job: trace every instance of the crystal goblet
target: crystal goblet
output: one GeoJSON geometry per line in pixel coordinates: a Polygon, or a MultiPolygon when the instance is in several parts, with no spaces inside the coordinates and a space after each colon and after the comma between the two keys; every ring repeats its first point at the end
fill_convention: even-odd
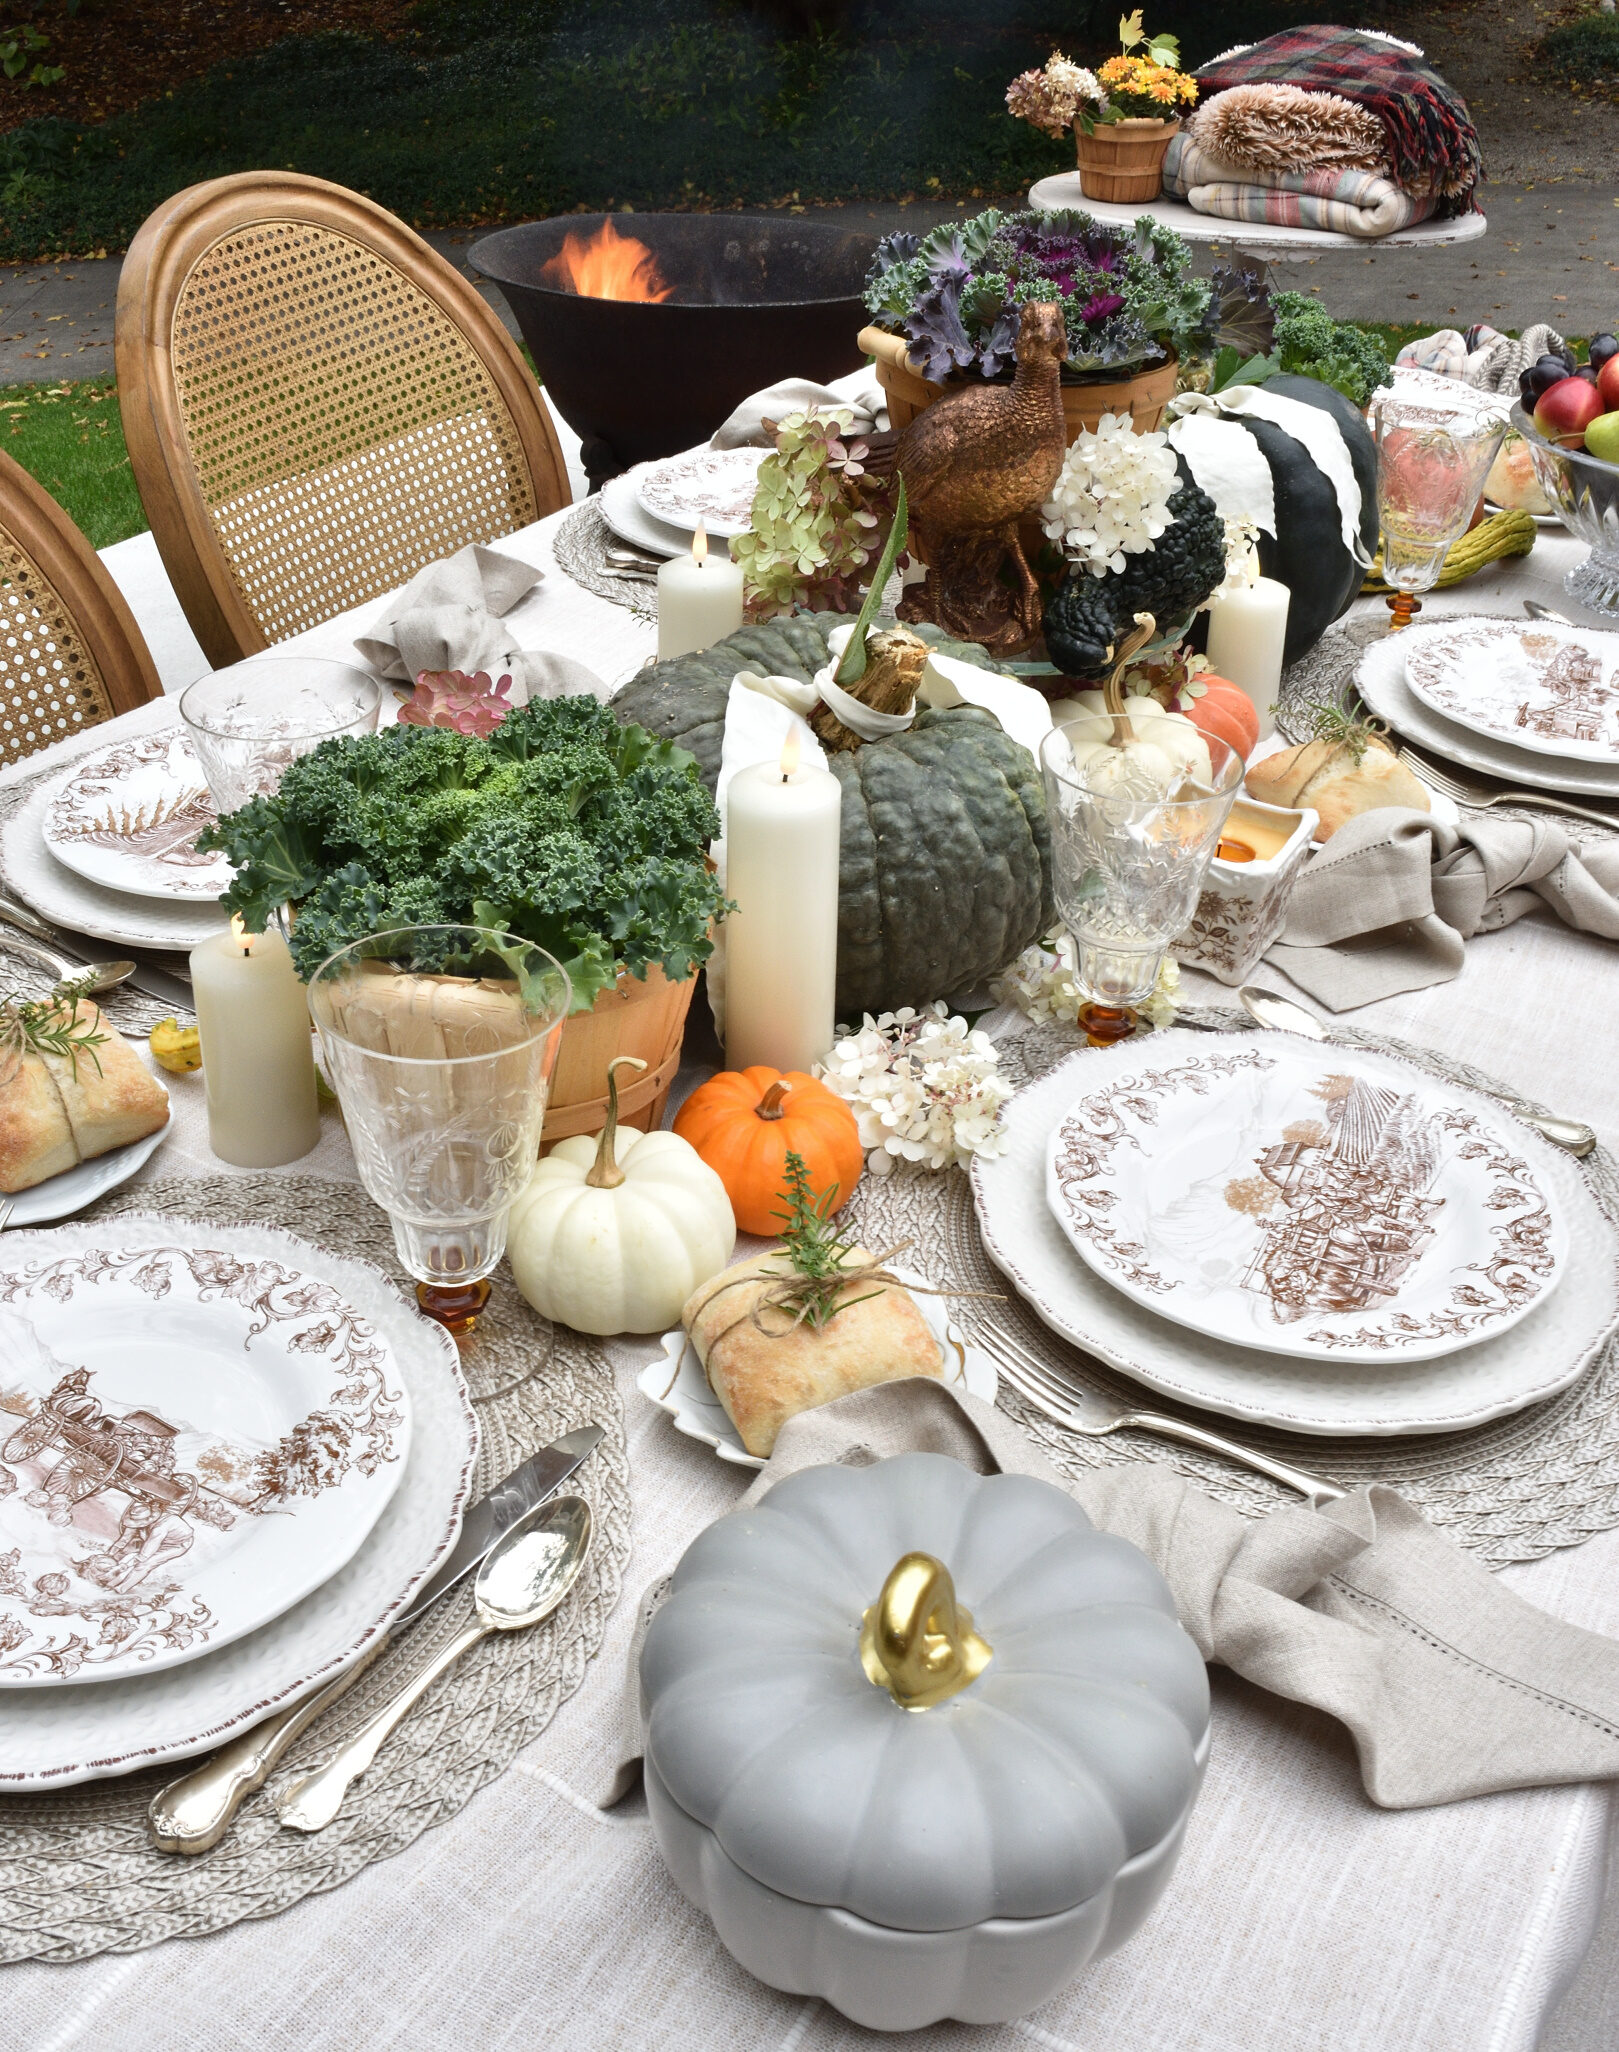
{"type": "Polygon", "coordinates": [[[332,954],[309,981],[309,1001],[330,1079],[341,1104],[363,1186],[389,1217],[400,1262],[416,1280],[421,1309],[458,1334],[469,1330],[490,1293],[487,1279],[505,1252],[510,1207],[534,1172],[548,1091],[571,995],[570,979],[555,958],[531,944],[473,927],[432,925],[382,932],[332,954]]]}
{"type": "Polygon", "coordinates": [[[1077,985],[1086,1001],[1079,1021],[1094,1043],[1123,1039],[1134,1029],[1133,1010],[1152,994],[1171,940],[1186,928],[1243,774],[1239,752],[1213,736],[1201,736],[1208,755],[1186,766],[1187,722],[1167,715],[1131,714],[1119,722],[1129,732],[1126,748],[1096,747],[1097,721],[1092,717],[1054,727],[1041,744],[1041,762],[1052,838],[1055,902],[1075,944],[1077,985]]]}
{"type": "Polygon", "coordinates": [[[219,814],[232,812],[256,796],[273,794],[290,763],[328,739],[375,731],[382,702],[382,685],[371,673],[345,663],[318,657],[254,657],[197,680],[180,695],[179,712],[219,814]]]}
{"type": "Polygon", "coordinates": [[[1446,410],[1430,400],[1383,395],[1374,400],[1373,424],[1378,453],[1378,507],[1383,540],[1383,576],[1393,589],[1391,630],[1406,626],[1416,608],[1416,595],[1434,587],[1452,544],[1468,529],[1488,472],[1507,430],[1504,414],[1464,414],[1446,410]]]}

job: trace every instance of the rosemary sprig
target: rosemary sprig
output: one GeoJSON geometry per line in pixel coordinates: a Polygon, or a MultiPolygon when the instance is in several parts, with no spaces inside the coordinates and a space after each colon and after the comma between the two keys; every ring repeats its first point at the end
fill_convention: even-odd
{"type": "MultiPolygon", "coordinates": [[[[819,1331],[846,1305],[838,1302],[838,1292],[850,1282],[849,1268],[866,1266],[852,1261],[854,1241],[834,1227],[831,1217],[839,1186],[831,1184],[818,1198],[813,1190],[805,1160],[791,1149],[785,1154],[786,1188],[781,1192],[787,1207],[772,1214],[783,1222],[781,1240],[794,1273],[816,1288],[795,1287],[795,1300],[803,1320],[819,1331]]],[[[863,1297],[850,1300],[852,1304],[867,1300],[863,1297]]]]}
{"type": "Polygon", "coordinates": [[[1352,714],[1337,704],[1325,701],[1307,701],[1297,709],[1297,721],[1304,726],[1312,740],[1332,743],[1349,748],[1357,768],[1371,743],[1382,740],[1387,731],[1386,725],[1365,714],[1352,714]]]}
{"type": "Polygon", "coordinates": [[[89,1019],[79,1017],[78,1004],[87,997],[93,973],[87,972],[79,977],[58,983],[44,1000],[29,1000],[16,991],[0,999],[0,1083],[10,1083],[25,1053],[52,1054],[67,1061],[76,1080],[80,1055],[88,1056],[98,1076],[103,1073],[96,1050],[110,1038],[89,1019]]]}

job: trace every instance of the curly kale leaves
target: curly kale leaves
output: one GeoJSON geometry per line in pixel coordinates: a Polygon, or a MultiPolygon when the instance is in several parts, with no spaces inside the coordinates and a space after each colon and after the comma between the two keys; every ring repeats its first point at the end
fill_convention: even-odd
{"type": "Polygon", "coordinates": [[[639,975],[655,962],[677,981],[706,959],[722,899],[703,859],[720,823],[693,756],[635,726],[622,726],[592,698],[570,698],[522,706],[486,739],[442,729],[396,726],[368,736],[331,740],[291,765],[274,797],[256,799],[211,827],[200,844],[226,853],[238,872],[224,904],[258,932],[283,902],[298,906],[290,946],[305,980],[334,950],[391,927],[440,923],[473,924],[537,944],[561,960],[573,983],[575,1010],[587,1010],[622,966],[639,975]]]}
{"type": "Polygon", "coordinates": [[[1221,298],[1222,325],[1210,389],[1218,391],[1235,384],[1262,383],[1277,371],[1311,377],[1339,391],[1358,408],[1364,409],[1377,389],[1388,381],[1391,366],[1387,348],[1379,337],[1351,323],[1335,321],[1325,307],[1308,295],[1290,291],[1268,294],[1268,314],[1259,302],[1265,288],[1249,289],[1247,304],[1240,303],[1240,286],[1231,274],[1217,275],[1215,282],[1221,298]],[[1242,353],[1248,344],[1259,345],[1257,353],[1242,353]]]}

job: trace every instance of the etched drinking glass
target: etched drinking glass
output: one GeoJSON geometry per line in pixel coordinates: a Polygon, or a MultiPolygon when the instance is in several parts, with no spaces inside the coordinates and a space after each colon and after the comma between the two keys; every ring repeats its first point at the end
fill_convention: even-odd
{"type": "Polygon", "coordinates": [[[1186,721],[1166,715],[1130,714],[1128,748],[1095,747],[1095,717],[1054,727],[1041,744],[1041,759],[1052,842],[1055,900],[1074,942],[1082,1027],[1097,1045],[1126,1037],[1134,1028],[1133,1008],[1147,1001],[1156,984],[1169,945],[1190,923],[1208,867],[1244,773],[1239,753],[1213,736],[1202,736],[1208,758],[1178,769],[1188,751],[1186,721]]]}
{"type": "Polygon", "coordinates": [[[352,665],[319,657],[254,657],[197,680],[180,695],[179,710],[218,813],[232,812],[256,796],[273,794],[290,763],[328,739],[376,730],[382,701],[382,686],[373,675],[352,665]]]}
{"type": "Polygon", "coordinates": [[[488,1277],[505,1252],[510,1206],[532,1177],[561,1030],[572,1000],[569,977],[553,956],[529,944],[471,926],[429,925],[378,933],[329,956],[309,982],[309,1000],[328,1074],[341,1105],[363,1186],[389,1217],[399,1258],[416,1283],[421,1308],[457,1334],[469,1330],[489,1295],[488,1277]]]}
{"type": "Polygon", "coordinates": [[[1391,630],[1407,626],[1416,607],[1416,595],[1435,585],[1451,545],[1467,531],[1488,473],[1506,432],[1505,413],[1457,413],[1420,399],[1383,396],[1374,401],[1373,423],[1378,452],[1378,503],[1383,542],[1383,578],[1393,588],[1391,630]]]}

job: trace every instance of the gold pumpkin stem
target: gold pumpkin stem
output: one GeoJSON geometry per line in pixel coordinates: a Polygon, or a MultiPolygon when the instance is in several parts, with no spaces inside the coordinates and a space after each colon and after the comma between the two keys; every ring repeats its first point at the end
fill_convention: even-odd
{"type": "Polygon", "coordinates": [[[919,1550],[904,1555],[889,1573],[877,1602],[863,1614],[860,1647],[862,1666],[872,1684],[886,1688],[902,1708],[920,1711],[948,1699],[976,1679],[992,1660],[992,1649],[973,1629],[970,1613],[957,1602],[951,1575],[943,1562],[919,1550]]]}
{"type": "Polygon", "coordinates": [[[644,1060],[628,1055],[619,1055],[608,1064],[608,1109],[606,1121],[600,1135],[595,1160],[585,1179],[586,1186],[606,1190],[618,1187],[626,1180],[625,1172],[616,1163],[616,1136],[618,1120],[618,1089],[616,1071],[624,1064],[643,1072],[648,1066],[644,1060]]]}
{"type": "Polygon", "coordinates": [[[1153,639],[1157,631],[1155,617],[1149,612],[1135,614],[1135,625],[1111,654],[1112,666],[1103,684],[1104,705],[1113,718],[1112,744],[1122,746],[1135,738],[1132,724],[1124,715],[1123,676],[1134,656],[1153,639]]]}
{"type": "Polygon", "coordinates": [[[777,1121],[784,1117],[786,1101],[790,1088],[785,1079],[777,1078],[755,1108],[756,1116],[768,1121],[777,1121]]]}

